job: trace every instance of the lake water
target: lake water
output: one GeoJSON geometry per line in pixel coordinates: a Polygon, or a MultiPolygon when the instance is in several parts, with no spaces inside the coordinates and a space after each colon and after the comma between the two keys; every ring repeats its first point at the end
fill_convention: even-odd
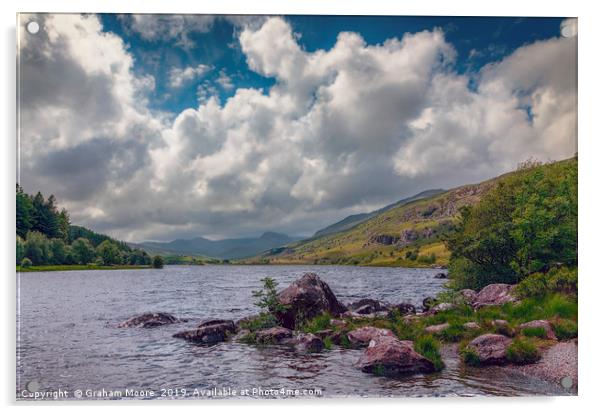
{"type": "Polygon", "coordinates": [[[22,273],[18,281],[17,350],[17,398],[22,398],[24,389],[47,391],[67,390],[67,399],[74,398],[75,390],[81,390],[85,399],[120,398],[125,398],[125,390],[136,390],[135,398],[221,398],[206,395],[217,391],[227,395],[244,390],[253,398],[276,398],[296,393],[326,397],[359,396],[371,397],[391,396],[559,395],[563,390],[543,382],[508,373],[500,369],[466,369],[453,357],[444,358],[447,366],[441,373],[393,379],[376,377],[362,372],[353,366],[363,351],[334,348],[319,354],[303,355],[282,347],[261,348],[229,342],[210,347],[196,345],[171,337],[175,332],[191,327],[203,319],[214,317],[236,319],[257,313],[251,293],[261,287],[260,278],[271,275],[283,288],[309,270],[316,273],[329,284],[336,295],[344,303],[367,297],[395,303],[409,302],[419,306],[424,297],[436,295],[445,281],[432,277],[439,271],[428,269],[381,268],[331,266],[168,266],[163,269],[22,273]],[[149,311],[168,312],[191,322],[152,329],[117,329],[116,325],[129,317],[149,311]]]}

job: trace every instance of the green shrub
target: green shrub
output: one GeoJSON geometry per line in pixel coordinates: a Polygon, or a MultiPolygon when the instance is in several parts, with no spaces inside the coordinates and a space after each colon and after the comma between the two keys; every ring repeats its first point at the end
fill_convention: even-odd
{"type": "Polygon", "coordinates": [[[562,319],[553,323],[553,328],[556,335],[559,340],[566,340],[578,337],[578,327],[577,323],[571,320],[562,319]]]}
{"type": "Polygon", "coordinates": [[[542,297],[550,293],[554,293],[577,294],[578,285],[577,268],[569,269],[565,267],[551,269],[549,273],[534,273],[528,276],[519,283],[516,288],[516,294],[521,298],[538,297],[542,297]]]}
{"type": "Polygon", "coordinates": [[[302,331],[313,333],[330,328],[330,321],[333,317],[328,313],[324,313],[319,315],[308,321],[302,324],[302,331]]]}
{"type": "Polygon", "coordinates": [[[261,290],[252,292],[253,297],[257,298],[259,300],[254,304],[266,312],[275,316],[278,314],[285,313],[288,307],[279,302],[277,290],[278,283],[272,278],[266,277],[260,280],[263,284],[263,288],[261,290]]]}
{"type": "Polygon", "coordinates": [[[417,339],[414,343],[414,348],[416,352],[422,355],[433,363],[437,371],[443,370],[444,365],[440,353],[440,345],[438,341],[431,336],[422,336],[417,339]]]}
{"type": "Polygon", "coordinates": [[[516,364],[526,364],[533,363],[539,360],[541,356],[536,346],[530,341],[518,338],[515,338],[512,342],[508,347],[506,351],[506,356],[509,361],[516,364]]]}
{"type": "Polygon", "coordinates": [[[463,361],[468,365],[473,366],[479,366],[481,365],[481,361],[478,355],[475,350],[469,347],[465,347],[461,352],[461,356],[463,361]]]}
{"type": "Polygon", "coordinates": [[[152,267],[156,269],[158,269],[163,268],[164,264],[163,258],[160,256],[157,255],[153,257],[152,262],[152,267]]]}
{"type": "Polygon", "coordinates": [[[29,258],[25,257],[21,262],[21,267],[25,269],[30,268],[32,266],[32,262],[29,258]]]}
{"type": "Polygon", "coordinates": [[[521,332],[524,336],[542,338],[542,339],[546,338],[546,332],[545,328],[541,327],[524,327],[521,332]]]}

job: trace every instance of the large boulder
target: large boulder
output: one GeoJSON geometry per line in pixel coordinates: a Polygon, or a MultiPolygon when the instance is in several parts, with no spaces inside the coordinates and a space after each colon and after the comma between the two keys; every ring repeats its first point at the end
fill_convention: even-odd
{"type": "Polygon", "coordinates": [[[501,283],[491,284],[484,287],[477,295],[473,303],[474,308],[480,308],[484,306],[499,305],[510,302],[514,302],[517,300],[513,293],[515,285],[505,284],[501,283]]]}
{"type": "Polygon", "coordinates": [[[323,313],[327,312],[333,315],[340,315],[346,311],[345,306],[340,303],[328,285],[324,282],[314,273],[307,273],[302,276],[277,295],[280,303],[288,307],[287,311],[278,315],[278,318],[283,326],[287,328],[294,329],[297,323],[314,317],[323,313]]]}
{"type": "Polygon", "coordinates": [[[435,368],[432,362],[421,355],[414,351],[411,341],[402,341],[390,336],[380,336],[373,340],[355,365],[363,371],[377,375],[392,377],[409,374],[418,373],[427,373],[434,372],[435,368]]]}
{"type": "Polygon", "coordinates": [[[552,326],[550,322],[546,320],[532,320],[534,321],[527,322],[518,326],[521,331],[525,329],[534,328],[536,329],[539,328],[543,329],[545,339],[554,340],[558,340],[555,334],[552,326]]]}
{"type": "Polygon", "coordinates": [[[361,299],[350,304],[346,306],[349,310],[358,314],[369,314],[386,311],[388,310],[388,305],[378,300],[366,298],[367,299],[361,299]]]}
{"type": "Polygon", "coordinates": [[[371,341],[381,336],[385,336],[394,337],[393,332],[388,329],[372,327],[373,326],[365,326],[348,332],[347,336],[351,345],[356,348],[368,346],[371,341]]]}
{"type": "Polygon", "coordinates": [[[117,325],[118,328],[125,328],[136,327],[149,328],[182,322],[186,321],[177,318],[170,314],[166,313],[159,312],[157,313],[147,313],[137,316],[131,318],[117,325]]]}
{"type": "Polygon", "coordinates": [[[506,353],[507,347],[511,344],[512,339],[503,335],[489,333],[477,337],[470,342],[467,347],[475,352],[481,364],[488,365],[500,365],[507,362],[506,353]]]}
{"type": "Polygon", "coordinates": [[[220,322],[210,323],[206,325],[201,324],[197,328],[176,333],[173,337],[187,340],[187,341],[206,344],[213,344],[225,341],[230,335],[235,333],[236,331],[233,321],[227,321],[225,322],[220,322]]]}

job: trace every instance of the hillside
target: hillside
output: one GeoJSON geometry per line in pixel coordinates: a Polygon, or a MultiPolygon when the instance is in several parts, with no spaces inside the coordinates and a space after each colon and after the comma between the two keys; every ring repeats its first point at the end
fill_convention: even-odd
{"type": "MultiPolygon", "coordinates": [[[[245,263],[298,264],[331,264],[397,266],[416,266],[447,265],[450,256],[440,238],[456,219],[462,207],[476,204],[480,199],[494,184],[497,179],[493,179],[477,184],[467,185],[443,192],[432,190],[423,197],[415,196],[413,200],[397,203],[379,210],[378,213],[342,231],[293,243],[281,248],[275,249],[243,262],[245,263]]],[[[348,224],[348,218],[338,223],[348,224]]]]}
{"type": "Polygon", "coordinates": [[[190,239],[179,239],[168,242],[144,242],[132,245],[143,249],[149,252],[166,255],[188,255],[209,257],[219,259],[239,259],[256,255],[261,252],[283,246],[299,239],[282,234],[273,232],[266,232],[259,237],[216,240],[211,240],[201,237],[190,239]]]}
{"type": "Polygon", "coordinates": [[[338,222],[319,230],[314,234],[314,238],[336,233],[350,229],[363,222],[369,219],[387,211],[393,208],[401,206],[417,200],[431,197],[446,191],[438,188],[433,190],[427,190],[413,196],[400,200],[395,203],[386,206],[378,210],[367,213],[362,213],[349,216],[338,222]]]}

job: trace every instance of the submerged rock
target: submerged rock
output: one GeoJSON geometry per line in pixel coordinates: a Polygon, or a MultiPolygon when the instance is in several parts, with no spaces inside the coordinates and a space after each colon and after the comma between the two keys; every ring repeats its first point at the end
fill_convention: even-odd
{"type": "Polygon", "coordinates": [[[399,303],[401,304],[396,304],[391,306],[390,309],[388,316],[393,316],[394,313],[398,313],[403,316],[406,315],[412,314],[416,314],[416,310],[415,306],[409,303],[399,303]]]}
{"type": "Polygon", "coordinates": [[[434,278],[439,279],[447,279],[447,273],[441,272],[437,273],[434,277],[434,278]]]}
{"type": "Polygon", "coordinates": [[[125,328],[136,327],[149,328],[172,324],[176,323],[185,322],[186,320],[179,319],[170,314],[166,313],[159,312],[157,313],[147,313],[137,316],[131,318],[117,325],[118,328],[125,328]]]}
{"type": "Polygon", "coordinates": [[[389,309],[387,305],[379,300],[371,299],[366,298],[356,301],[348,305],[347,306],[349,310],[358,314],[369,314],[373,313],[386,311],[389,309]]]}
{"type": "Polygon", "coordinates": [[[281,327],[274,327],[271,328],[260,330],[255,333],[256,341],[257,343],[266,344],[282,344],[285,340],[290,339],[293,335],[293,331],[287,328],[281,327]]]}
{"type": "Polygon", "coordinates": [[[294,346],[296,351],[303,352],[321,352],[324,348],[324,342],[317,336],[313,334],[309,333],[302,333],[297,335],[296,335],[286,341],[287,344],[294,346]]]}
{"type": "Polygon", "coordinates": [[[366,326],[351,331],[346,335],[351,345],[352,346],[357,348],[361,347],[368,346],[371,341],[381,336],[385,336],[394,337],[393,332],[388,329],[372,327],[373,326],[366,326]]]}
{"type": "Polygon", "coordinates": [[[552,326],[550,322],[546,320],[532,320],[534,321],[527,322],[518,326],[521,331],[526,328],[539,328],[544,329],[545,339],[554,340],[558,340],[555,334],[552,326]]]}
{"type": "Polygon", "coordinates": [[[173,335],[174,338],[184,339],[188,341],[206,344],[212,344],[225,341],[230,335],[236,332],[236,331],[233,321],[218,322],[216,321],[212,324],[204,325],[203,323],[199,326],[197,328],[180,332],[173,335]]]}
{"type": "Polygon", "coordinates": [[[490,365],[500,365],[507,362],[506,353],[507,347],[511,344],[512,339],[503,335],[495,334],[485,334],[477,337],[470,342],[467,347],[475,352],[481,364],[490,365]]]}
{"type": "Polygon", "coordinates": [[[474,301],[473,306],[478,309],[484,306],[499,305],[510,302],[514,302],[518,299],[513,295],[514,285],[500,283],[496,284],[491,284],[484,287],[477,295],[474,301]]]}
{"type": "Polygon", "coordinates": [[[278,315],[278,317],[283,327],[294,329],[297,323],[307,320],[326,312],[336,316],[340,315],[346,311],[345,306],[340,303],[328,285],[323,281],[314,273],[307,273],[302,276],[277,295],[280,303],[288,307],[287,311],[278,315]]]}
{"type": "Polygon", "coordinates": [[[418,373],[429,373],[435,371],[434,364],[423,356],[414,351],[412,341],[401,341],[393,337],[387,336],[380,336],[371,342],[369,346],[356,364],[362,371],[376,375],[392,377],[409,374],[418,373]]]}

